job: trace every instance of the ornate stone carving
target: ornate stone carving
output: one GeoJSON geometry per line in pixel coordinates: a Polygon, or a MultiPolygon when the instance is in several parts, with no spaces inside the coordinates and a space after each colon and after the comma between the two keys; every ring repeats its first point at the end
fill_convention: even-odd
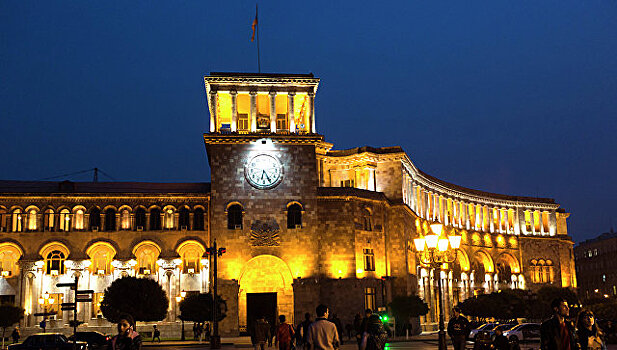
{"type": "Polygon", "coordinates": [[[250,242],[252,246],[264,246],[269,247],[276,246],[280,246],[280,235],[279,237],[280,228],[278,224],[275,220],[269,220],[265,221],[257,220],[251,225],[250,238],[250,242]]]}

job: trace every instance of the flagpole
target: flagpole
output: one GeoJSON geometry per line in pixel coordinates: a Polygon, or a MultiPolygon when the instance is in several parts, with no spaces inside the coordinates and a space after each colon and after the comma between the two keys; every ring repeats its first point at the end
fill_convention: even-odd
{"type": "Polygon", "coordinates": [[[261,73],[260,64],[260,54],[259,35],[259,26],[258,13],[258,6],[256,2],[256,16],[257,22],[256,29],[257,47],[258,69],[258,73],[261,73]]]}

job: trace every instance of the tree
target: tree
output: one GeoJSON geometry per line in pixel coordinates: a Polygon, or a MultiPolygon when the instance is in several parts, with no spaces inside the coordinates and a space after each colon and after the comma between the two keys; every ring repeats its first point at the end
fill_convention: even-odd
{"type": "Polygon", "coordinates": [[[411,318],[426,315],[429,309],[427,304],[417,295],[412,295],[408,296],[396,296],[389,305],[392,314],[398,322],[396,324],[399,331],[403,330],[409,326],[411,318]]]}
{"type": "MultiPolygon", "coordinates": [[[[567,301],[569,305],[579,305],[580,302],[576,293],[573,289],[553,286],[543,286],[536,292],[537,298],[537,302],[532,309],[532,316],[537,319],[549,318],[554,313],[550,305],[553,300],[557,298],[563,298],[567,301]]],[[[576,307],[571,309],[571,314],[576,314],[576,307]]]]}
{"type": "Polygon", "coordinates": [[[10,327],[19,322],[24,316],[24,309],[14,305],[10,304],[2,304],[0,307],[0,326],[3,330],[2,335],[2,348],[4,348],[4,343],[6,328],[10,327]]]}
{"type": "MultiPolygon", "coordinates": [[[[194,294],[188,295],[185,299],[181,301],[179,306],[181,314],[180,316],[182,320],[186,321],[199,322],[212,321],[212,293],[205,293],[203,294],[194,294]]],[[[218,319],[219,322],[226,317],[227,307],[226,301],[222,299],[220,295],[217,295],[217,305],[219,306],[218,319]]]]}
{"type": "Polygon", "coordinates": [[[585,301],[585,307],[591,310],[594,314],[597,319],[612,320],[617,319],[617,300],[613,298],[593,298],[585,301]]]}
{"type": "Polygon", "coordinates": [[[148,278],[124,277],[112,282],[110,286],[105,290],[103,299],[101,303],[101,310],[105,318],[111,322],[117,322],[119,313],[128,313],[137,321],[160,321],[164,319],[167,313],[169,301],[166,293],[156,281],[148,278]]]}

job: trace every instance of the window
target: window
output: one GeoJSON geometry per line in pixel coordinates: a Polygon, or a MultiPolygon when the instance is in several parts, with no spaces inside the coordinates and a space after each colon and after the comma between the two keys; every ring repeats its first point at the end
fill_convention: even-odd
{"type": "Polygon", "coordinates": [[[288,130],[287,122],[287,118],[286,114],[277,114],[276,119],[276,124],[277,130],[288,130]]]}
{"type": "Polygon", "coordinates": [[[30,209],[28,213],[28,229],[29,231],[33,231],[37,230],[37,211],[34,209],[30,209]]]}
{"type": "Polygon", "coordinates": [[[287,228],[290,229],[296,228],[298,227],[302,227],[302,209],[300,205],[296,203],[295,203],[291,205],[290,205],[287,210],[287,228]]]}
{"type": "Polygon", "coordinates": [[[161,228],[161,214],[159,209],[157,208],[152,208],[150,211],[150,230],[160,230],[161,228]]]}
{"type": "Polygon", "coordinates": [[[53,209],[48,209],[45,211],[44,218],[44,224],[45,230],[52,231],[54,230],[55,218],[55,214],[53,209]]]}
{"type": "Polygon", "coordinates": [[[11,243],[0,243],[0,278],[9,278],[14,276],[18,274],[19,270],[17,263],[21,256],[20,249],[15,245],[11,243]]]}
{"type": "Polygon", "coordinates": [[[12,232],[22,232],[24,227],[22,210],[20,209],[15,209],[12,214],[12,232]]]}
{"type": "Polygon", "coordinates": [[[69,210],[65,208],[60,211],[59,220],[59,230],[62,231],[66,231],[64,232],[70,231],[71,223],[71,215],[69,210]]]}
{"type": "Polygon", "coordinates": [[[189,211],[186,207],[182,207],[179,211],[179,223],[180,229],[190,229],[190,215],[189,211]]]}
{"type": "Polygon", "coordinates": [[[92,245],[86,252],[91,259],[90,270],[92,274],[103,275],[107,275],[112,272],[112,268],[111,264],[112,260],[116,253],[115,249],[107,243],[101,242],[97,242],[92,245]]]}
{"type": "Polygon", "coordinates": [[[140,243],[136,246],[134,250],[134,254],[137,260],[137,264],[135,266],[137,274],[142,275],[148,275],[156,273],[157,266],[156,262],[160,253],[160,249],[155,243],[148,241],[140,243]]]}
{"type": "Polygon", "coordinates": [[[355,187],[354,185],[354,181],[353,179],[350,179],[346,180],[341,180],[340,183],[340,187],[355,187]]]}
{"type": "Polygon", "coordinates": [[[66,257],[62,251],[58,250],[53,250],[48,253],[45,259],[46,270],[46,274],[54,276],[64,274],[65,270],[65,261],[66,257]]]}
{"type": "Polygon", "coordinates": [[[201,267],[201,260],[204,253],[205,249],[201,244],[196,241],[186,241],[178,247],[177,251],[181,258],[182,262],[182,272],[186,274],[200,273],[201,267]]]}
{"type": "Polygon", "coordinates": [[[101,218],[100,211],[99,209],[95,207],[95,208],[91,209],[89,219],[89,228],[91,231],[98,230],[101,228],[101,218]]]}
{"type": "Polygon", "coordinates": [[[129,230],[131,227],[131,222],[130,213],[128,209],[123,209],[121,212],[121,228],[124,230],[129,230]]]}
{"type": "Polygon", "coordinates": [[[529,233],[533,232],[533,219],[532,214],[530,211],[526,211],[524,212],[525,222],[526,232],[529,233]]]}
{"type": "Polygon", "coordinates": [[[375,262],[373,249],[363,249],[364,261],[364,270],[367,271],[375,271],[375,262]]]}
{"type": "Polygon", "coordinates": [[[164,221],[164,225],[165,229],[173,229],[174,227],[174,210],[170,208],[169,208],[165,210],[164,221]]]}
{"type": "Polygon", "coordinates": [[[238,114],[237,129],[239,131],[248,131],[249,129],[249,121],[248,114],[238,114]]]}
{"type": "Polygon", "coordinates": [[[200,208],[196,208],[194,211],[193,222],[193,230],[204,230],[204,210],[200,208]]]}
{"type": "Polygon", "coordinates": [[[362,224],[363,230],[368,231],[372,231],[372,227],[371,212],[366,208],[365,207],[362,211],[362,224]]]}
{"type": "Polygon", "coordinates": [[[143,230],[146,226],[146,213],[144,208],[138,208],[135,212],[135,221],[136,229],[140,229],[143,230]]]}
{"type": "Polygon", "coordinates": [[[116,213],[115,209],[111,208],[108,208],[105,212],[105,231],[115,231],[116,229],[116,213]]]}
{"type": "Polygon", "coordinates": [[[79,230],[83,230],[84,228],[84,210],[80,209],[78,209],[75,213],[75,229],[79,230]]]}
{"type": "Polygon", "coordinates": [[[242,229],[243,210],[240,204],[234,204],[230,206],[229,207],[227,211],[228,221],[228,229],[242,229]]]}
{"type": "Polygon", "coordinates": [[[101,304],[103,300],[104,294],[105,293],[100,292],[98,293],[93,293],[92,298],[91,317],[94,318],[103,318],[102,312],[101,309],[101,304]]]}
{"type": "Polygon", "coordinates": [[[365,309],[369,309],[374,310],[376,302],[375,301],[376,296],[375,292],[375,288],[373,288],[367,287],[369,288],[365,288],[364,298],[365,304],[365,309]]]}

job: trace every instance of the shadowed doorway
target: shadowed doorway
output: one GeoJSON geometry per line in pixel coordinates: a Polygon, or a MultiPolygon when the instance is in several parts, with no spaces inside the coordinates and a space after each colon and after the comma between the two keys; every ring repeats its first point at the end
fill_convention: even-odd
{"type": "Polygon", "coordinates": [[[247,329],[250,333],[251,328],[259,317],[263,315],[271,327],[275,324],[277,309],[277,293],[246,293],[247,303],[247,329]]]}

